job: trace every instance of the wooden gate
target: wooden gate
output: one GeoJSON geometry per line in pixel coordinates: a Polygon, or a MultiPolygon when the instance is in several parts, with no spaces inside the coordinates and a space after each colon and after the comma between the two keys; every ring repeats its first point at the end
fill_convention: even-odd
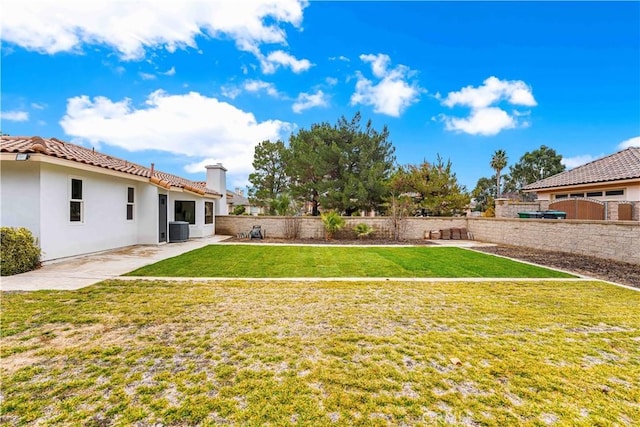
{"type": "Polygon", "coordinates": [[[599,220],[605,220],[605,210],[604,203],[596,200],[580,198],[574,198],[559,201],[550,204],[548,209],[553,210],[563,211],[567,213],[567,219],[599,220]]]}
{"type": "Polygon", "coordinates": [[[620,203],[618,207],[618,220],[624,221],[628,221],[632,220],[632,205],[628,203],[620,203]]]}

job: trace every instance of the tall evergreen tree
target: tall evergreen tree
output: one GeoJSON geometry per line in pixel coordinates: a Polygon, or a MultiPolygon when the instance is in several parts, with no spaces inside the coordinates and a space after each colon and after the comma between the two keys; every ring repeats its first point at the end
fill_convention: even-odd
{"type": "Polygon", "coordinates": [[[319,206],[349,215],[360,210],[375,209],[381,205],[386,195],[387,188],[386,184],[390,176],[395,159],[394,148],[388,139],[389,133],[386,125],[380,133],[373,128],[370,120],[362,127],[360,113],[356,113],[351,120],[341,117],[334,126],[327,123],[313,125],[310,130],[302,129],[290,138],[290,154],[287,172],[291,179],[291,193],[296,197],[312,203],[312,211],[314,215],[319,215],[319,206]]]}
{"type": "Polygon", "coordinates": [[[463,211],[469,203],[470,199],[465,187],[458,183],[456,175],[452,170],[452,164],[450,160],[445,163],[439,154],[436,163],[431,164],[426,161],[419,165],[410,164],[399,168],[392,180],[392,194],[407,195],[413,199],[413,209],[434,216],[449,216],[463,211]]]}
{"type": "Polygon", "coordinates": [[[279,195],[286,191],[289,181],[285,171],[286,164],[287,150],[283,141],[279,140],[275,142],[264,140],[255,147],[253,164],[254,172],[249,175],[249,180],[252,186],[249,189],[249,196],[253,203],[268,208],[271,215],[276,214],[273,203],[279,195]]]}

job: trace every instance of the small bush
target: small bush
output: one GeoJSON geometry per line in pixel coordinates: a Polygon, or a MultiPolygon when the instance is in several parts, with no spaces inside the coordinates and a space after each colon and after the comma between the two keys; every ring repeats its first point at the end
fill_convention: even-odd
{"type": "Polygon", "coordinates": [[[365,223],[358,223],[353,229],[359,239],[366,237],[370,235],[375,231],[372,227],[365,223]]]}
{"type": "Polygon", "coordinates": [[[240,205],[233,207],[233,215],[241,215],[245,213],[245,206],[241,205],[240,205]]]}
{"type": "Polygon", "coordinates": [[[18,228],[6,227],[1,227],[0,232],[0,275],[7,276],[22,273],[36,269],[40,264],[41,251],[37,243],[30,230],[23,227],[18,228]]]}
{"type": "Polygon", "coordinates": [[[495,211],[494,207],[491,206],[485,210],[482,216],[485,217],[495,217],[495,211]]]}
{"type": "Polygon", "coordinates": [[[322,214],[321,217],[325,228],[327,239],[332,239],[335,233],[343,228],[345,224],[345,220],[339,214],[334,211],[330,211],[322,214]]]}

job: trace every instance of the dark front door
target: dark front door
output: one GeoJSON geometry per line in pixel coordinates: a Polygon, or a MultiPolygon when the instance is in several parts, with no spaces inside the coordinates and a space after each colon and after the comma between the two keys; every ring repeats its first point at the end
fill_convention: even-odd
{"type": "Polygon", "coordinates": [[[159,242],[167,242],[167,195],[161,194],[159,196],[159,242]]]}

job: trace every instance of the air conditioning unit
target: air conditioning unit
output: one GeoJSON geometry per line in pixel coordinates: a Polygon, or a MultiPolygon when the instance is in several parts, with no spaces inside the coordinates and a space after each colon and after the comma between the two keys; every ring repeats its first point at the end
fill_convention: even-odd
{"type": "Polygon", "coordinates": [[[185,221],[174,221],[169,223],[169,243],[182,242],[189,240],[189,223],[185,221]]]}

